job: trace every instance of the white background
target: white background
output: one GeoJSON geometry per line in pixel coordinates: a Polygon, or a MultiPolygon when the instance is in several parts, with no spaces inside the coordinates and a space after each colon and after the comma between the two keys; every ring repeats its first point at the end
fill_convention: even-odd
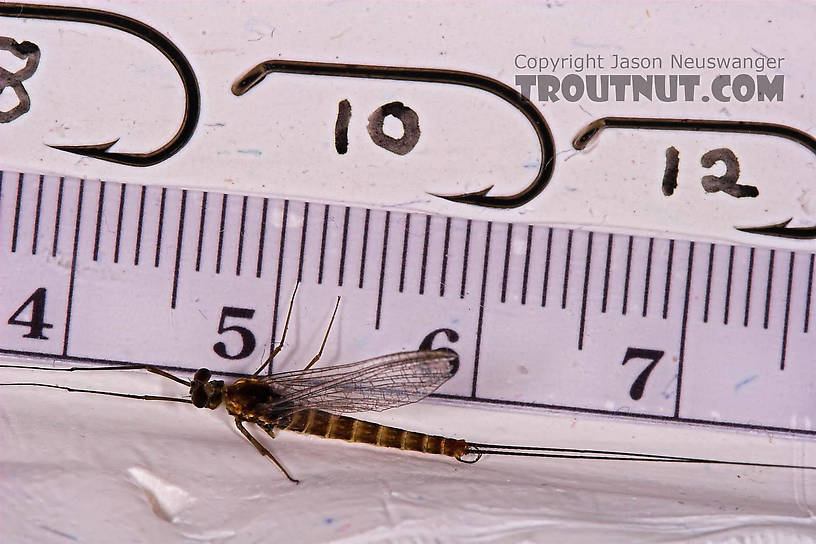
{"type": "MultiPolygon", "coordinates": [[[[202,108],[200,124],[189,146],[161,165],[141,170],[77,157],[43,145],[99,143],[122,137],[114,150],[143,151],[158,146],[173,133],[181,117],[181,88],[172,67],[147,44],[108,28],[2,18],[2,34],[38,43],[44,53],[37,74],[25,83],[32,98],[31,113],[2,128],[1,167],[20,170],[441,212],[469,217],[595,226],[614,231],[657,233],[803,248],[811,246],[738,234],[733,225],[764,225],[792,217],[799,226],[816,223],[813,154],[792,142],[755,136],[609,130],[589,150],[576,154],[569,142],[588,121],[607,115],[667,116],[770,121],[814,132],[812,26],[816,9],[812,3],[730,3],[578,2],[537,4],[393,3],[254,3],[96,2],[94,6],[139,18],[168,35],[187,54],[201,82],[202,108]],[[516,53],[538,55],[599,54],[753,56],[755,50],[785,58],[786,95],[783,103],[555,103],[542,108],[556,140],[556,174],[541,197],[514,211],[455,206],[425,194],[469,191],[495,184],[494,194],[511,194],[527,184],[538,151],[526,120],[496,99],[478,91],[407,84],[273,75],[242,98],[228,92],[234,79],[265,58],[449,68],[474,71],[513,85],[516,53]],[[420,111],[421,139],[413,153],[400,158],[372,145],[364,129],[369,111],[398,98],[420,111]],[[760,198],[736,200],[721,193],[705,196],[699,184],[699,157],[710,148],[729,146],[740,156],[744,182],[759,186],[760,198]],[[337,156],[332,141],[337,102],[344,97],[353,104],[349,154],[337,156]],[[660,193],[665,148],[671,144],[681,149],[680,185],[672,198],[660,193]]],[[[798,471],[725,467],[488,458],[476,465],[283,434],[270,446],[303,484],[294,487],[244,442],[226,416],[199,413],[188,407],[101,398],[28,388],[3,389],[0,435],[0,530],[8,541],[107,541],[324,542],[585,541],[816,542],[814,475],[798,471]]],[[[464,409],[444,404],[424,403],[377,416],[380,421],[481,441],[614,449],[752,461],[816,464],[813,440],[775,435],[517,411],[464,409]]],[[[136,376],[72,376],[85,387],[178,394],[172,383],[136,376]]],[[[3,371],[2,382],[47,379],[27,372],[3,371]]],[[[312,352],[312,346],[295,346],[292,357],[312,352]]]]}

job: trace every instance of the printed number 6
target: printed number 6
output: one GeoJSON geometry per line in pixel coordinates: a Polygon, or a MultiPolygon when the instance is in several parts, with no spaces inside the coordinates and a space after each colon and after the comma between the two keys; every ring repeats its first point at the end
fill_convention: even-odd
{"type": "Polygon", "coordinates": [[[240,335],[242,343],[241,351],[234,355],[230,355],[227,351],[225,342],[217,342],[213,347],[214,352],[219,356],[226,359],[234,360],[248,357],[254,350],[256,346],[256,341],[252,332],[247,328],[237,325],[225,326],[225,321],[228,317],[243,319],[251,319],[254,314],[254,310],[250,309],[231,307],[223,307],[218,327],[218,333],[222,334],[229,331],[235,331],[240,335]]]}

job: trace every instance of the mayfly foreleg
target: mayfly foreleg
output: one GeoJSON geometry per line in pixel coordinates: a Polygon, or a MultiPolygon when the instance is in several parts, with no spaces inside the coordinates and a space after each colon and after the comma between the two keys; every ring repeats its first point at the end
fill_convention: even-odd
{"type": "MultiPolygon", "coordinates": [[[[277,346],[272,349],[269,356],[265,361],[253,374],[253,376],[259,375],[271,362],[278,353],[282,350],[288,329],[296,295],[299,287],[299,282],[296,284],[291,297],[283,330],[280,342],[277,346]]],[[[274,337],[271,342],[274,344],[274,337]]]]}
{"type": "MultiPolygon", "coordinates": [[[[300,483],[299,480],[293,478],[278,460],[274,456],[271,452],[262,445],[243,425],[243,421],[239,418],[235,418],[235,425],[242,434],[256,449],[260,454],[270,459],[281,471],[289,480],[297,484],[300,483]]],[[[274,438],[271,432],[267,431],[270,435],[274,438]]]]}
{"type": "Polygon", "coordinates": [[[307,370],[315,364],[321,357],[323,352],[335,318],[336,314],[338,310],[341,297],[338,295],[335,307],[332,314],[328,327],[322,341],[320,348],[318,352],[304,369],[307,370]]]}
{"type": "Polygon", "coordinates": [[[76,392],[93,394],[123,398],[128,398],[140,400],[155,400],[177,402],[191,404],[189,399],[162,396],[148,395],[142,395],[114,392],[93,390],[76,388],[52,384],[47,384],[32,382],[16,382],[14,383],[0,383],[0,386],[19,386],[38,387],[62,390],[69,392],[76,392]]]}
{"type": "Polygon", "coordinates": [[[83,371],[132,370],[143,370],[169,379],[183,385],[188,387],[192,384],[190,382],[161,369],[148,365],[124,365],[93,367],[78,367],[58,368],[37,366],[21,365],[10,365],[2,364],[0,368],[15,368],[29,370],[41,370],[65,372],[83,371]]]}

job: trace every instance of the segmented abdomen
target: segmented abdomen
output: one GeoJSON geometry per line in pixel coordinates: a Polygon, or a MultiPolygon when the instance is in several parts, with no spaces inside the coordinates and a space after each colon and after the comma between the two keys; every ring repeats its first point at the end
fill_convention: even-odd
{"type": "Polygon", "coordinates": [[[433,454],[445,455],[459,459],[465,454],[468,447],[466,441],[419,433],[382,425],[313,409],[295,412],[284,421],[279,421],[275,428],[334,439],[433,454]]]}

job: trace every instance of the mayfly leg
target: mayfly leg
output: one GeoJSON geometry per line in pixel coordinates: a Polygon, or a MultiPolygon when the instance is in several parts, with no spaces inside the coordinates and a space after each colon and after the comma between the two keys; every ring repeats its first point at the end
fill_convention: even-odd
{"type": "MultiPolygon", "coordinates": [[[[298,282],[294,289],[291,297],[283,330],[281,337],[280,343],[272,349],[269,356],[265,361],[253,374],[253,376],[259,375],[271,362],[278,353],[282,350],[288,330],[293,309],[295,299],[299,286],[298,282]]],[[[336,302],[328,327],[322,341],[320,348],[318,352],[307,365],[303,370],[308,370],[319,360],[322,355],[339,307],[341,297],[338,296],[336,302]]]]}
{"type": "Polygon", "coordinates": [[[10,365],[2,364],[0,368],[13,368],[29,370],[42,370],[58,372],[90,371],[125,370],[143,370],[166,378],[188,387],[192,384],[190,382],[161,369],[148,365],[130,365],[114,366],[57,368],[37,366],[19,365],[10,365]]]}
{"type": "Polygon", "coordinates": [[[52,384],[47,384],[32,382],[16,382],[14,383],[0,383],[0,386],[22,386],[37,387],[55,389],[71,392],[77,392],[116,397],[121,398],[128,398],[140,400],[153,400],[177,402],[189,404],[192,402],[188,399],[163,396],[130,394],[117,392],[102,391],[76,388],[52,384]]]}
{"type": "MultiPolygon", "coordinates": [[[[279,461],[275,458],[273,454],[260,443],[243,425],[243,421],[239,418],[235,418],[235,425],[242,434],[256,449],[260,454],[270,459],[281,471],[289,480],[299,485],[300,481],[292,477],[279,461]]],[[[270,430],[268,431],[270,435],[274,438],[270,430]]]]}
{"type": "Polygon", "coordinates": [[[309,363],[303,370],[307,370],[310,368],[319,360],[323,353],[325,347],[333,324],[335,319],[336,314],[338,310],[341,297],[337,296],[336,304],[331,317],[330,322],[327,329],[318,352],[309,363]]]}
{"type": "MultiPolygon", "coordinates": [[[[253,374],[253,376],[259,375],[272,361],[277,354],[282,350],[288,329],[296,295],[299,287],[299,282],[297,282],[293,291],[290,301],[280,343],[272,349],[269,356],[265,361],[253,374]]],[[[274,343],[274,337],[271,342],[274,343]]]]}

